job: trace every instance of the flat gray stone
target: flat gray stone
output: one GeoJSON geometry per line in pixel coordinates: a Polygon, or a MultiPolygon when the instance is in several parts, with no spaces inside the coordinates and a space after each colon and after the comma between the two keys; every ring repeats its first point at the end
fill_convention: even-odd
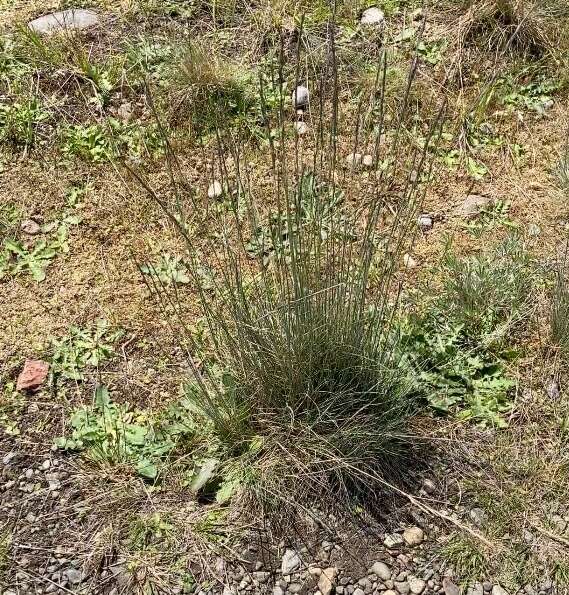
{"type": "Polygon", "coordinates": [[[91,10],[85,9],[69,9],[44,15],[33,20],[28,23],[28,27],[34,32],[42,34],[47,34],[68,29],[81,30],[89,28],[99,24],[100,20],[98,14],[91,10]]]}

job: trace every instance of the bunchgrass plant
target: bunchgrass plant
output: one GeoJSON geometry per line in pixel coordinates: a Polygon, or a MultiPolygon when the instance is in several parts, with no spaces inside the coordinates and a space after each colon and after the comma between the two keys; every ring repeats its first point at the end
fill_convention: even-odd
{"type": "MultiPolygon", "coordinates": [[[[407,112],[416,64],[412,65],[396,119],[384,119],[387,59],[384,52],[378,58],[376,86],[369,105],[359,105],[355,123],[348,125],[352,141],[339,147],[343,123],[338,119],[339,87],[333,31],[328,42],[329,59],[315,82],[309,108],[314,126],[313,143],[306,152],[292,125],[296,114],[281,89],[300,79],[300,69],[286,74],[283,59],[274,70],[274,88],[268,89],[261,78],[260,98],[270,94],[281,98],[276,117],[265,116],[272,175],[269,194],[255,184],[256,177],[240,150],[239,140],[218,128],[215,159],[226,208],[217,211],[213,244],[204,250],[185,223],[186,219],[138,172],[132,172],[145,189],[166,211],[188,243],[188,273],[198,292],[200,305],[210,333],[212,360],[200,367],[190,358],[193,374],[186,387],[187,395],[217,437],[218,446],[207,468],[218,476],[218,500],[237,493],[266,511],[273,509],[284,519],[283,508],[312,508],[318,495],[329,494],[329,503],[359,495],[375,495],[409,470],[401,461],[411,443],[408,422],[417,407],[413,386],[400,354],[395,321],[401,288],[401,261],[413,241],[416,217],[431,173],[430,150],[440,132],[443,109],[431,124],[420,122],[426,141],[419,147],[409,141],[406,126],[419,120],[407,112]],[[212,254],[213,288],[204,289],[199,270],[198,253],[212,254]],[[364,172],[356,157],[342,170],[339,151],[369,153],[373,164],[364,172]],[[371,260],[381,263],[374,270],[374,292],[370,291],[371,260]]],[[[169,147],[168,154],[173,192],[181,205],[183,168],[169,147]]],[[[155,277],[149,278],[162,302],[175,306],[175,299],[155,277]]]]}

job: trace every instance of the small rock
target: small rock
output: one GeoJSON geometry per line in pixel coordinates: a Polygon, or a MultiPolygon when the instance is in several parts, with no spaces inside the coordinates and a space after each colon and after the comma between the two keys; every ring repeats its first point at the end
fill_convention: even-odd
{"type": "Polygon", "coordinates": [[[77,569],[71,568],[67,570],[66,570],[64,574],[69,582],[73,585],[80,584],[83,580],[83,573],[77,569]]]}
{"type": "Polygon", "coordinates": [[[403,538],[407,545],[412,547],[420,545],[424,539],[424,533],[422,529],[418,527],[413,527],[405,529],[403,533],[403,538]]]}
{"type": "Polygon", "coordinates": [[[302,561],[297,551],[293,549],[287,549],[284,554],[282,560],[281,567],[281,571],[283,575],[288,575],[292,573],[298,569],[301,565],[302,561]]]}
{"type": "Polygon", "coordinates": [[[433,226],[433,220],[431,216],[426,214],[423,214],[419,216],[417,221],[420,228],[423,232],[429,231],[433,226]]]}
{"type": "Polygon", "coordinates": [[[484,510],[480,508],[473,508],[469,514],[471,519],[476,526],[480,527],[484,525],[486,520],[486,514],[484,510]]]}
{"type": "Polygon", "coordinates": [[[215,181],[209,185],[207,193],[208,197],[208,198],[212,199],[221,197],[223,194],[223,188],[220,182],[216,180],[217,181],[215,181]]]}
{"type": "Polygon", "coordinates": [[[402,595],[408,595],[410,592],[410,586],[408,582],[407,581],[404,581],[400,582],[396,582],[395,585],[395,590],[402,595]]]}
{"type": "Polygon", "coordinates": [[[389,549],[394,549],[403,545],[404,543],[403,537],[399,534],[389,534],[384,537],[383,545],[389,549]]]}
{"type": "Polygon", "coordinates": [[[333,591],[338,573],[338,569],[335,567],[330,567],[323,569],[318,582],[318,588],[322,595],[330,595],[333,591]]]}
{"type": "Polygon", "coordinates": [[[374,158],[371,154],[367,154],[363,156],[362,161],[363,165],[368,168],[371,168],[374,164],[374,158]]]}
{"type": "Polygon", "coordinates": [[[300,85],[292,92],[291,98],[294,109],[302,109],[306,108],[309,102],[309,91],[307,87],[300,85]]]}
{"type": "Polygon", "coordinates": [[[357,587],[352,593],[352,595],[366,595],[364,590],[360,589],[362,588],[357,587]]]}
{"type": "Polygon", "coordinates": [[[266,583],[269,580],[270,576],[270,572],[262,571],[257,571],[253,573],[253,578],[257,581],[262,584],[266,583]]]}
{"type": "Polygon", "coordinates": [[[29,22],[28,26],[32,31],[42,34],[49,34],[68,29],[83,30],[99,24],[100,20],[96,12],[86,9],[69,9],[44,15],[29,22]]]}
{"type": "Polygon", "coordinates": [[[397,595],[397,592],[393,590],[389,589],[382,594],[385,595],[397,595]]]}
{"type": "Polygon", "coordinates": [[[44,470],[44,471],[49,469],[51,465],[51,461],[49,459],[45,459],[47,460],[44,460],[41,466],[41,469],[44,470]]]}
{"type": "Polygon", "coordinates": [[[391,577],[391,570],[388,565],[382,562],[378,561],[372,565],[369,572],[374,574],[382,581],[388,581],[391,577]]]}
{"type": "Polygon", "coordinates": [[[41,360],[26,360],[22,371],[17,379],[16,390],[18,391],[31,390],[37,390],[44,382],[47,376],[49,368],[49,364],[41,360]]]}
{"type": "Polygon", "coordinates": [[[289,584],[287,591],[290,593],[299,593],[302,591],[303,587],[304,586],[300,583],[294,582],[289,584]]]}
{"type": "Polygon", "coordinates": [[[285,595],[285,591],[279,586],[275,586],[273,589],[273,595],[285,595]]]}
{"type": "Polygon", "coordinates": [[[493,583],[489,581],[484,581],[482,584],[483,589],[485,592],[489,592],[492,591],[493,585],[493,583]]]}
{"type": "Polygon", "coordinates": [[[403,262],[404,266],[408,269],[413,269],[417,268],[418,264],[416,260],[410,255],[409,254],[405,254],[404,256],[403,254],[403,262]]]}
{"type": "Polygon", "coordinates": [[[133,108],[131,102],[125,102],[120,105],[117,110],[117,117],[126,123],[130,122],[133,116],[133,108]]]}
{"type": "Polygon", "coordinates": [[[494,584],[492,591],[492,595],[509,595],[507,591],[502,587],[498,584],[496,584],[495,586],[494,584]]]}
{"type": "Polygon", "coordinates": [[[474,584],[468,587],[466,595],[484,595],[484,592],[483,587],[481,583],[474,583],[474,584]]]}
{"type": "Polygon", "coordinates": [[[534,223],[530,223],[528,226],[528,235],[532,237],[536,237],[540,235],[541,234],[541,230],[540,226],[534,223]]]}
{"type": "Polygon", "coordinates": [[[346,158],[345,160],[346,164],[350,167],[354,167],[360,164],[362,160],[362,155],[359,153],[350,153],[346,158]]]}
{"type": "Polygon", "coordinates": [[[424,490],[427,494],[432,494],[436,492],[437,490],[436,484],[432,479],[426,478],[423,481],[422,486],[424,490]]]}
{"type": "Polygon", "coordinates": [[[361,25],[366,25],[381,26],[384,24],[385,18],[383,11],[376,7],[370,7],[363,12],[360,21],[361,25]]]}
{"type": "Polygon", "coordinates": [[[475,217],[483,210],[492,206],[493,202],[494,202],[492,198],[476,194],[472,194],[467,196],[463,203],[455,212],[456,215],[469,219],[475,217]]]}
{"type": "Polygon", "coordinates": [[[303,121],[295,121],[294,124],[295,129],[298,135],[301,136],[305,135],[309,132],[309,128],[307,124],[303,121]]]}
{"type": "Polygon", "coordinates": [[[426,586],[426,581],[416,577],[412,577],[408,580],[410,591],[413,595],[420,595],[424,590],[426,586]]]}
{"type": "Polygon", "coordinates": [[[460,595],[460,590],[458,586],[449,578],[445,577],[442,584],[445,595],[460,595]]]}
{"type": "Polygon", "coordinates": [[[550,377],[545,384],[545,389],[548,396],[552,399],[558,399],[561,393],[560,386],[559,382],[554,377],[550,377]]]}
{"type": "Polygon", "coordinates": [[[23,232],[29,235],[36,235],[41,232],[41,227],[37,222],[32,219],[27,219],[22,222],[20,227],[23,232]]]}

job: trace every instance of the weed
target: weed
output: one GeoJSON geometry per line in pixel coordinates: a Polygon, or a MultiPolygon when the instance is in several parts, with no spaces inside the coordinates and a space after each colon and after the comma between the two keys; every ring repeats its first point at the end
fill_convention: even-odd
{"type": "MultiPolygon", "coordinates": [[[[0,394],[2,398],[0,402],[0,426],[7,435],[12,436],[16,436],[20,434],[20,429],[18,423],[18,418],[25,406],[25,399],[23,395],[15,390],[15,384],[12,382],[8,382],[1,387],[0,394]]],[[[0,552],[2,545],[0,541],[0,552]]]]}
{"type": "Polygon", "coordinates": [[[129,549],[136,551],[141,551],[158,547],[163,547],[163,541],[168,539],[172,531],[173,527],[165,518],[156,512],[150,515],[136,515],[130,522],[128,542],[129,544],[129,549]]]}
{"type": "Polygon", "coordinates": [[[430,42],[422,41],[419,42],[416,49],[419,56],[429,64],[435,66],[442,60],[444,53],[449,43],[444,39],[435,41],[430,42]]]}
{"type": "Polygon", "coordinates": [[[486,572],[488,568],[486,557],[481,548],[479,543],[468,537],[456,536],[443,548],[441,553],[443,557],[455,570],[458,576],[466,583],[472,580],[478,581],[486,572]]]}
{"type": "Polygon", "coordinates": [[[497,227],[503,226],[512,229],[518,227],[509,217],[509,213],[511,206],[511,201],[505,200],[497,200],[488,208],[482,209],[477,217],[470,221],[463,223],[463,227],[471,233],[478,237],[485,231],[491,230],[497,227]]]}
{"type": "Polygon", "coordinates": [[[65,156],[75,156],[89,161],[100,162],[109,159],[112,152],[112,148],[106,135],[103,127],[98,124],[93,124],[89,125],[75,125],[67,127],[63,132],[62,149],[65,156]]]}
{"type": "Polygon", "coordinates": [[[96,390],[93,405],[81,407],[72,414],[70,422],[73,429],[70,437],[61,437],[56,440],[56,446],[65,449],[83,451],[90,460],[99,464],[115,466],[119,465],[130,466],[143,478],[154,480],[158,477],[161,462],[174,450],[178,441],[182,440],[187,442],[195,433],[196,429],[187,411],[180,405],[169,409],[163,420],[153,418],[146,413],[134,410],[127,404],[115,404],[110,399],[108,388],[99,385],[96,390]]]}
{"type": "Polygon", "coordinates": [[[161,284],[165,285],[176,284],[186,284],[191,281],[186,271],[186,267],[181,258],[165,253],[156,265],[150,264],[145,264],[140,266],[140,271],[145,275],[155,276],[161,284]]]}
{"type": "Polygon", "coordinates": [[[84,376],[83,371],[86,367],[97,367],[112,358],[115,353],[113,346],[124,333],[120,330],[112,330],[106,320],[98,320],[95,326],[91,329],[82,329],[73,325],[69,330],[69,334],[59,340],[55,339],[52,340],[53,353],[51,371],[52,379],[61,377],[67,379],[82,380],[84,376]]]}
{"type": "Polygon", "coordinates": [[[551,293],[551,313],[550,317],[551,323],[551,333],[554,343],[559,346],[564,354],[569,354],[569,285],[567,277],[567,258],[565,253],[557,266],[555,273],[555,277],[551,293]]]}
{"type": "Polygon", "coordinates": [[[16,101],[10,105],[0,104],[0,143],[4,143],[9,145],[14,148],[22,148],[26,151],[33,146],[36,140],[39,126],[49,118],[48,112],[44,109],[36,98],[31,98],[24,101],[16,101]]]}

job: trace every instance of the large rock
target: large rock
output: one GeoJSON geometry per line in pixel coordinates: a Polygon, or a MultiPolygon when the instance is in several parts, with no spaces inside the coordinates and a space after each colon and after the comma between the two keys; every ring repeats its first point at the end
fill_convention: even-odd
{"type": "Polygon", "coordinates": [[[370,568],[370,572],[376,575],[381,581],[385,581],[391,579],[391,570],[388,565],[380,561],[376,561],[370,568]]]}
{"type": "Polygon", "coordinates": [[[424,539],[424,533],[422,529],[418,527],[413,527],[405,529],[403,533],[403,538],[407,545],[412,547],[420,545],[424,539]]]}
{"type": "Polygon", "coordinates": [[[308,106],[309,100],[309,92],[308,88],[302,85],[298,85],[295,90],[293,90],[291,98],[292,102],[294,108],[303,110],[308,106]]]}
{"type": "Polygon", "coordinates": [[[42,34],[49,34],[68,29],[77,30],[83,30],[98,25],[100,21],[98,14],[92,10],[84,9],[69,9],[44,15],[29,22],[28,26],[32,31],[42,34]]]}
{"type": "Polygon", "coordinates": [[[321,594],[322,595],[330,595],[334,589],[336,580],[338,573],[338,569],[335,567],[329,567],[322,570],[318,583],[318,588],[321,594]]]}
{"type": "Polygon", "coordinates": [[[384,13],[379,8],[375,7],[370,7],[363,12],[360,21],[361,25],[376,26],[378,27],[383,26],[385,19],[384,13]]]}
{"type": "Polygon", "coordinates": [[[31,390],[36,390],[43,384],[47,376],[49,368],[49,364],[41,360],[26,360],[22,371],[18,377],[16,387],[16,391],[31,390]]]}

